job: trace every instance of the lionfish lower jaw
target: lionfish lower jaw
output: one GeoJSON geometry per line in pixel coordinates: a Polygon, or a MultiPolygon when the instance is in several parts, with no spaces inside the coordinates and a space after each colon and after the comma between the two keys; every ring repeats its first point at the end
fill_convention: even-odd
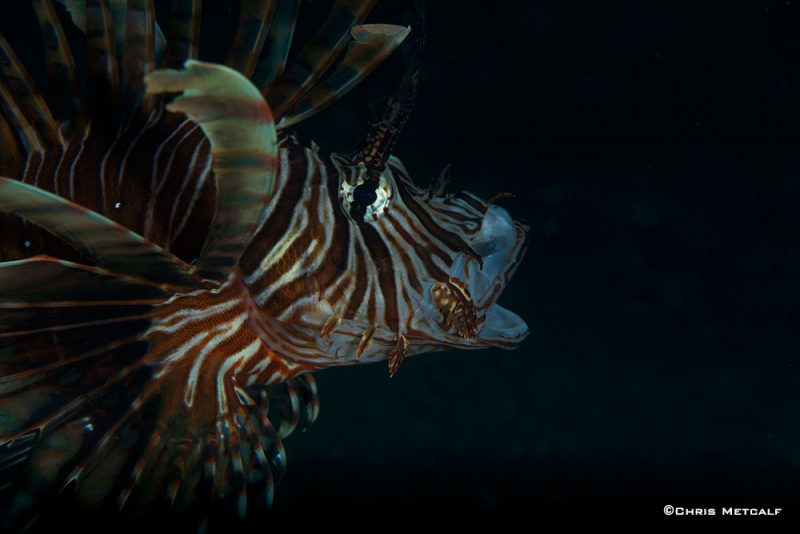
{"type": "MultiPolygon", "coordinates": [[[[496,347],[510,349],[516,348],[528,334],[528,326],[520,316],[497,304],[493,304],[482,310],[478,309],[470,300],[465,299],[456,305],[440,324],[441,329],[451,333],[459,341],[453,344],[467,348],[496,347]]],[[[466,289],[464,294],[469,295],[466,289]]]]}
{"type": "Polygon", "coordinates": [[[519,316],[511,311],[497,304],[493,304],[486,310],[483,320],[476,342],[481,346],[488,346],[506,349],[514,349],[526,338],[529,333],[528,327],[524,320],[519,316]]]}

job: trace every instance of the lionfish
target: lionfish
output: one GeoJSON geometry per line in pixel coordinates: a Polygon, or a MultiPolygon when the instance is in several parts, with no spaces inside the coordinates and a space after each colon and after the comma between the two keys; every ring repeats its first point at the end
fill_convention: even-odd
{"type": "Polygon", "coordinates": [[[8,514],[23,515],[36,502],[69,489],[82,502],[146,507],[156,502],[190,505],[198,495],[231,500],[241,515],[255,502],[268,505],[287,464],[282,439],[317,417],[319,404],[312,370],[387,360],[391,376],[409,355],[451,348],[517,347],[528,331],[523,319],[495,303],[524,255],[527,229],[500,207],[469,193],[446,194],[446,172],[428,188],[417,187],[392,149],[411,112],[418,83],[423,14],[420,1],[411,5],[411,25],[364,24],[373,0],[335,0],[318,31],[302,43],[294,36],[300,0],[244,0],[239,7],[239,26],[223,64],[198,60],[200,0],[171,0],[167,25],[156,22],[154,0],[31,0],[42,34],[45,67],[39,89],[8,42],[0,36],[0,411],[0,473],[8,514]],[[360,145],[350,154],[329,153],[289,130],[347,93],[404,41],[413,49],[395,95],[386,100],[360,145]]]}

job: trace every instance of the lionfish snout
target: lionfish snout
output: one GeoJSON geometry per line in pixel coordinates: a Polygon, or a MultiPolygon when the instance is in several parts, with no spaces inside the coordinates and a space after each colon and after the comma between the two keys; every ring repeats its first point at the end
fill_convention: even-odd
{"type": "Polygon", "coordinates": [[[489,204],[479,230],[469,242],[471,250],[460,252],[451,264],[448,281],[437,281],[430,286],[427,305],[434,313],[439,326],[443,331],[463,339],[466,345],[476,347],[495,346],[505,348],[514,348],[527,336],[528,328],[523,319],[496,303],[512,276],[524,254],[527,237],[527,227],[513,220],[506,210],[498,206],[489,204]]]}

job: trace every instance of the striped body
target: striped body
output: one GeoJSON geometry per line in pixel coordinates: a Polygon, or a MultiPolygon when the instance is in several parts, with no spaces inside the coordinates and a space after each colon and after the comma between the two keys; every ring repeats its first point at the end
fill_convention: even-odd
{"type": "MultiPolygon", "coordinates": [[[[283,138],[279,145],[275,192],[260,217],[257,229],[240,262],[241,274],[256,308],[270,321],[280,322],[287,336],[269,342],[285,360],[307,362],[310,368],[386,359],[394,348],[399,334],[419,342],[418,353],[460,345],[469,348],[464,336],[452,335],[444,339],[416,312],[435,282],[447,282],[452,264],[459,255],[469,257],[468,237],[476,235],[489,205],[468,192],[441,199],[415,187],[401,163],[394,158],[385,171],[391,181],[402,185],[385,217],[361,223],[346,216],[339,196],[343,183],[355,181],[360,170],[347,159],[298,142],[292,138],[283,138]],[[429,243],[424,250],[417,243],[429,243]]],[[[91,125],[62,149],[47,152],[40,161],[32,161],[20,179],[93,208],[154,242],[177,253],[190,263],[198,254],[201,243],[192,234],[203,235],[210,220],[206,207],[213,203],[212,158],[209,144],[194,122],[168,120],[169,116],[155,110],[134,142],[116,144],[99,158],[85,148],[94,142],[91,125]],[[102,196],[115,202],[91,198],[102,184],[112,184],[116,194],[102,196]],[[74,181],[75,172],[98,176],[98,184],[74,181]],[[148,169],[153,179],[149,184],[141,184],[142,169],[148,169]],[[168,204],[169,217],[155,217],[168,204]]],[[[19,240],[30,243],[46,237],[20,231],[19,240]]],[[[499,281],[490,300],[494,302],[507,279],[499,281]]],[[[518,226],[520,248],[524,241],[524,228],[518,226]]]]}

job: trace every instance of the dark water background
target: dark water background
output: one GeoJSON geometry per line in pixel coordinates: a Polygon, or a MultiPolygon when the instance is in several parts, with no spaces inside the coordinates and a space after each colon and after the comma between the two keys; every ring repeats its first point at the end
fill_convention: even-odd
{"type": "MultiPolygon", "coordinates": [[[[456,175],[452,189],[466,189],[485,197],[504,190],[518,195],[502,204],[531,227],[529,252],[501,303],[525,317],[532,333],[518,351],[447,352],[410,358],[391,381],[383,364],[318,372],[322,403],[320,419],[311,429],[286,439],[289,469],[275,496],[277,518],[302,521],[314,510],[323,518],[357,518],[373,511],[409,519],[430,511],[440,518],[524,518],[531,528],[544,518],[576,516],[662,520],[664,504],[689,507],[748,506],[784,507],[784,520],[800,518],[800,337],[797,332],[800,270],[800,2],[717,3],[548,1],[428,2],[428,36],[418,108],[396,151],[417,181],[423,185],[451,161],[456,175]]],[[[370,119],[369,104],[389,94],[403,70],[398,58],[379,69],[366,84],[301,129],[325,149],[349,151],[370,119]]],[[[204,59],[219,59],[238,15],[229,2],[206,2],[204,59]]],[[[34,49],[39,36],[5,15],[1,30],[18,46],[26,37],[34,49]]],[[[369,19],[378,23],[402,20],[402,2],[384,2],[369,19]]],[[[325,12],[326,2],[314,0],[307,9],[309,20],[325,12]]],[[[269,520],[255,517],[247,526],[262,530],[269,520]]]]}
{"type": "MultiPolygon", "coordinates": [[[[800,519],[800,316],[800,2],[719,3],[627,2],[523,2],[429,3],[428,45],[418,109],[397,151],[415,178],[423,182],[453,161],[456,187],[486,196],[512,190],[518,197],[503,204],[531,226],[529,254],[501,302],[527,319],[532,333],[518,351],[449,352],[412,358],[391,381],[382,365],[320,373],[322,416],[314,429],[289,439],[290,472],[278,496],[278,510],[301,509],[309,499],[341,510],[428,509],[444,516],[541,517],[588,512],[621,519],[631,515],[659,519],[665,504],[690,507],[780,505],[800,519]]],[[[343,125],[363,110],[364,96],[329,112],[319,120],[343,125]]],[[[324,144],[324,126],[315,137],[324,144]]],[[[335,146],[339,131],[327,136],[335,146]]]]}

